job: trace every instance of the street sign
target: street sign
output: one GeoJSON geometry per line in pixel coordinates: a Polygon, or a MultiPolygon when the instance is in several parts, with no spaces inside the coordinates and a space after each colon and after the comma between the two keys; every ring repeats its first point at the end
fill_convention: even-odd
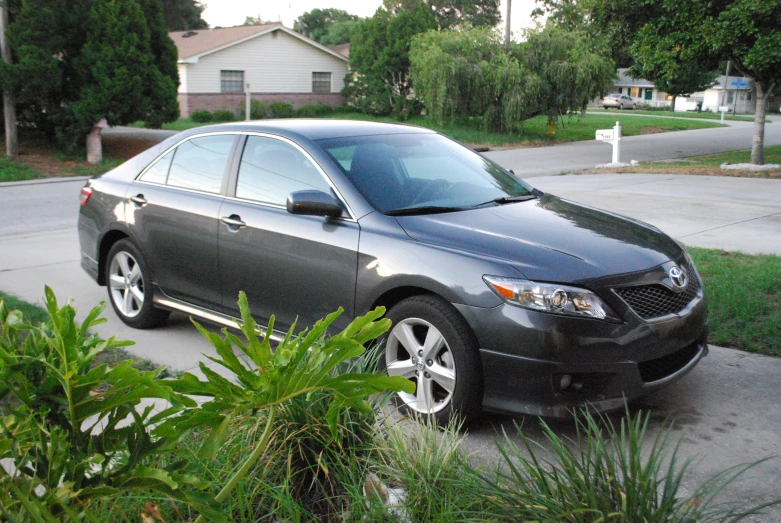
{"type": "Polygon", "coordinates": [[[739,87],[745,87],[748,85],[747,82],[746,82],[741,79],[731,82],[731,85],[739,87]]]}
{"type": "Polygon", "coordinates": [[[719,112],[727,112],[730,110],[728,106],[719,106],[718,109],[719,112]]]}
{"type": "Polygon", "coordinates": [[[614,129],[606,129],[604,130],[596,130],[596,139],[603,141],[610,141],[614,140],[614,129]]]}

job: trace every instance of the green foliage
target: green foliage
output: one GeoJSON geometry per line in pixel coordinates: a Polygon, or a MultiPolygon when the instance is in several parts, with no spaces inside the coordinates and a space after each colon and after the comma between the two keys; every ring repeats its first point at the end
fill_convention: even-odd
{"type": "Polygon", "coordinates": [[[291,104],[286,103],[282,102],[273,102],[268,105],[267,110],[270,118],[290,118],[294,116],[294,110],[291,104]]]}
{"type": "Polygon", "coordinates": [[[436,19],[423,1],[417,0],[413,8],[403,10],[395,15],[383,8],[378,9],[374,16],[363,21],[353,29],[351,37],[350,64],[351,71],[346,78],[346,84],[343,94],[354,107],[362,112],[379,115],[393,115],[403,120],[420,112],[420,105],[415,98],[410,73],[410,46],[415,35],[436,28],[436,19]]]}
{"type": "Polygon", "coordinates": [[[197,29],[208,29],[208,24],[201,16],[206,6],[197,0],[162,0],[164,14],[168,31],[183,31],[197,29]]]}
{"type": "Polygon", "coordinates": [[[324,45],[334,45],[349,42],[349,33],[351,24],[361,19],[357,15],[353,15],[341,9],[333,8],[316,8],[303,14],[296,19],[293,26],[294,30],[324,45]],[[345,24],[340,27],[332,32],[333,26],[339,24],[345,24]]]}
{"type": "Polygon", "coordinates": [[[295,112],[295,116],[299,118],[309,118],[320,117],[328,115],[334,113],[334,108],[328,105],[322,104],[316,105],[305,105],[298,108],[295,112]]]}
{"type": "Polygon", "coordinates": [[[93,367],[93,359],[104,351],[131,344],[111,338],[105,341],[90,333],[90,329],[106,320],[98,318],[105,304],[95,307],[80,325],[75,322],[76,311],[68,303],[60,308],[52,291],[47,286],[45,299],[49,320],[36,327],[26,323],[20,311],[12,311],[0,299],[0,401],[5,409],[0,438],[0,457],[17,472],[13,478],[4,471],[0,477],[0,508],[7,518],[10,514],[24,514],[37,521],[83,518],[91,501],[129,491],[153,491],[185,501],[213,517],[220,517],[212,499],[200,492],[207,484],[172,467],[167,469],[147,467],[143,461],[158,452],[165,441],[152,438],[150,431],[155,419],[152,400],[165,401],[174,409],[196,406],[194,401],[176,393],[158,377],[162,370],[141,372],[133,368],[129,360],[110,367],[105,364],[93,367]]]}
{"type": "Polygon", "coordinates": [[[218,122],[231,122],[236,120],[236,114],[232,111],[224,109],[215,110],[212,116],[213,121],[218,122]]]}
{"type": "Polygon", "coordinates": [[[25,0],[9,27],[8,36],[16,55],[14,64],[0,66],[0,75],[3,85],[16,93],[21,118],[50,134],[58,137],[62,145],[75,149],[99,119],[106,118],[111,126],[142,120],[155,126],[178,117],[176,51],[167,33],[159,0],[75,0],[71,1],[25,0]]]}
{"type": "Polygon", "coordinates": [[[256,100],[250,100],[250,118],[253,120],[257,120],[266,118],[267,112],[267,108],[266,104],[260,101],[256,100]]]}
{"type": "Polygon", "coordinates": [[[196,110],[191,114],[190,119],[195,122],[202,123],[207,123],[212,121],[214,117],[210,111],[206,110],[196,110]]]}
{"type": "MultiPolygon", "coordinates": [[[[493,28],[501,21],[500,6],[499,0],[424,0],[429,9],[435,17],[439,30],[464,28],[468,26],[493,28]]],[[[395,13],[405,10],[414,12],[419,0],[384,0],[383,4],[386,9],[395,13]]]]}
{"type": "Polygon", "coordinates": [[[6,156],[0,156],[0,182],[19,181],[34,179],[42,177],[41,173],[28,165],[15,159],[12,159],[6,156]]]}
{"type": "Polygon", "coordinates": [[[555,28],[549,28],[544,31],[529,34],[526,42],[507,50],[497,34],[485,29],[472,29],[464,31],[427,32],[414,40],[411,53],[412,75],[418,95],[424,102],[431,117],[439,123],[454,117],[481,116],[487,129],[500,132],[517,129],[523,121],[539,114],[546,114],[550,121],[567,112],[581,108],[608,85],[614,76],[612,66],[599,56],[591,51],[585,37],[576,32],[567,33],[555,28]]]}

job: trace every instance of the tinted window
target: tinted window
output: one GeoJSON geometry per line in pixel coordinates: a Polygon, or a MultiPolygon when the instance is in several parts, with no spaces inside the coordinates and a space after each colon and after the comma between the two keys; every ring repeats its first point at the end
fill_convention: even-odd
{"type": "Polygon", "coordinates": [[[381,212],[432,206],[464,209],[485,203],[497,198],[529,195],[530,191],[524,184],[502,169],[470,150],[442,136],[431,134],[399,134],[329,139],[317,142],[329,154],[342,169],[347,177],[372,205],[381,212]]]}
{"type": "Polygon", "coordinates": [[[247,140],[239,170],[236,197],[268,203],[284,205],[290,192],[306,190],[318,190],[330,193],[331,189],[327,181],[313,164],[296,148],[282,141],[271,138],[250,136],[247,140]]]}
{"type": "Polygon", "coordinates": [[[223,177],[235,135],[217,135],[191,139],[177,147],[168,177],[168,185],[213,193],[219,193],[223,177]]]}
{"type": "Polygon", "coordinates": [[[146,182],[165,184],[171,162],[174,155],[174,151],[170,151],[158,161],[150,168],[144,174],[140,179],[146,182]]]}

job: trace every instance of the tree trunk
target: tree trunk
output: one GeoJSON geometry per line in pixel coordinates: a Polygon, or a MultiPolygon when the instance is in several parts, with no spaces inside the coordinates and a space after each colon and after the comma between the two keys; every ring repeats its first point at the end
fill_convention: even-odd
{"type": "Polygon", "coordinates": [[[675,111],[675,107],[677,96],[678,95],[672,95],[672,99],[671,110],[673,112],[675,111]]]}
{"type": "MultiPolygon", "coordinates": [[[[18,156],[17,118],[16,113],[15,98],[10,90],[6,90],[3,94],[4,118],[6,146],[6,155],[12,158],[18,156]]],[[[4,62],[10,65],[11,61],[11,51],[6,36],[6,30],[9,20],[7,2],[3,2],[0,6],[0,53],[4,62]]]]}
{"type": "Polygon", "coordinates": [[[512,0],[507,0],[507,10],[505,30],[505,45],[509,50],[511,43],[511,8],[512,0]]]}
{"type": "Polygon", "coordinates": [[[752,143],[751,160],[751,164],[764,165],[764,133],[768,94],[774,85],[765,86],[763,82],[755,82],[756,90],[756,105],[754,125],[754,133],[752,143]]]}

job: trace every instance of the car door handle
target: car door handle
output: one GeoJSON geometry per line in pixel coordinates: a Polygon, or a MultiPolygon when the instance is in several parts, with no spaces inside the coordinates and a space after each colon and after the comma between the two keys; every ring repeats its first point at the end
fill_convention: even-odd
{"type": "Polygon", "coordinates": [[[245,226],[247,224],[241,220],[240,216],[234,214],[227,217],[221,217],[220,220],[224,223],[230,227],[240,228],[245,226]]]}
{"type": "Polygon", "coordinates": [[[130,200],[136,204],[140,206],[142,206],[148,203],[146,199],[144,198],[143,194],[138,194],[138,195],[130,197],[130,200]]]}

